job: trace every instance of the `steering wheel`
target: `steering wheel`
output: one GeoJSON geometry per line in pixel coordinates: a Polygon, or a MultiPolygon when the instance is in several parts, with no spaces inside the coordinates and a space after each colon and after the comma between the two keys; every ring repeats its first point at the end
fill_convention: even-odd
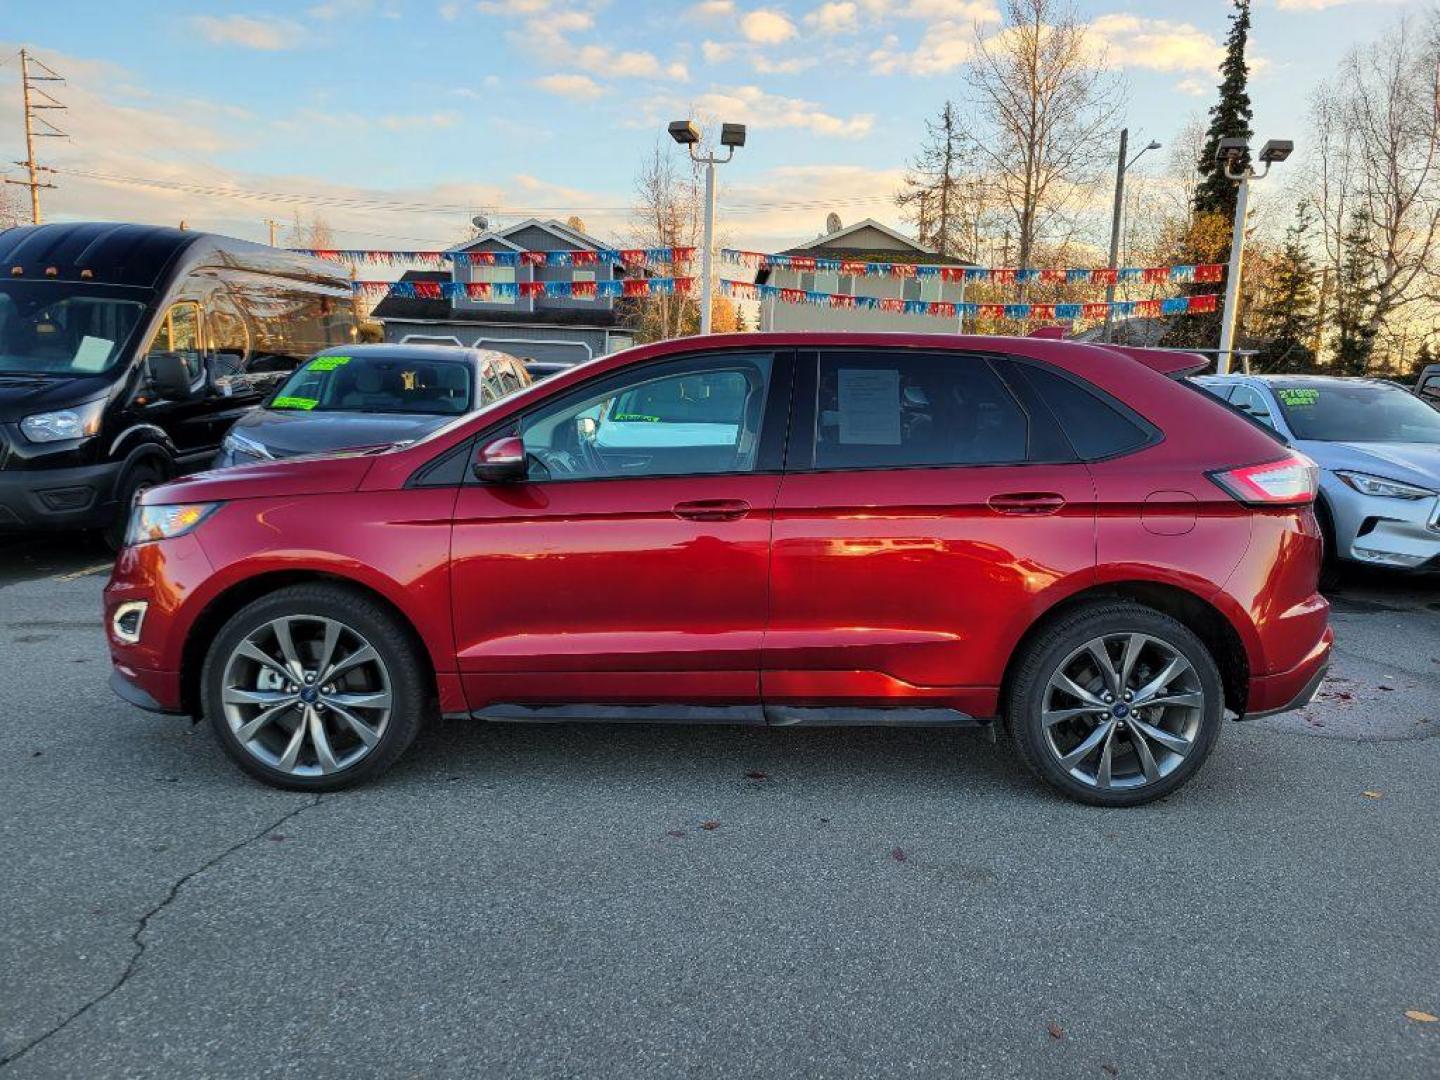
{"type": "Polygon", "coordinates": [[[582,436],[577,439],[580,455],[590,476],[604,476],[609,475],[610,469],[595,447],[593,440],[582,436]]]}
{"type": "Polygon", "coordinates": [[[550,476],[572,474],[580,471],[576,465],[575,459],[568,453],[537,447],[529,451],[529,455],[535,458],[546,470],[550,476]]]}

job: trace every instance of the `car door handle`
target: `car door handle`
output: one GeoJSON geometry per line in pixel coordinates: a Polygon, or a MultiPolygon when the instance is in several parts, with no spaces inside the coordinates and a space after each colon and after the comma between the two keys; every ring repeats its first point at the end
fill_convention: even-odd
{"type": "Polygon", "coordinates": [[[696,521],[733,521],[742,519],[748,514],[751,508],[749,503],[743,500],[719,499],[690,501],[678,503],[672,508],[672,512],[677,518],[696,521]]]}
{"type": "Polygon", "coordinates": [[[999,513],[1014,515],[1047,515],[1055,513],[1063,507],[1066,501],[1061,494],[1053,492],[1016,492],[993,495],[988,500],[989,507],[999,513]]]}

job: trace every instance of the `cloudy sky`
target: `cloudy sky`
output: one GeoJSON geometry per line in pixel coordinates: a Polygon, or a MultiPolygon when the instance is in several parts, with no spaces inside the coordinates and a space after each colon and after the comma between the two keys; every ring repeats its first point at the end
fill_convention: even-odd
{"type": "MultiPolygon", "coordinates": [[[[502,220],[579,213],[593,232],[622,241],[637,168],[668,120],[693,113],[749,124],[750,142],[721,174],[725,237],[743,246],[771,250],[818,234],[828,208],[848,222],[868,215],[898,224],[890,197],[930,115],[947,96],[963,97],[960,75],[974,31],[999,24],[993,0],[335,0],[214,4],[163,0],[0,0],[0,74],[0,161],[22,158],[17,49],[26,46],[69,81],[47,85],[70,108],[49,114],[71,137],[41,140],[42,159],[60,170],[44,197],[49,219],[104,218],[176,222],[264,239],[266,217],[289,221],[297,208],[326,217],[344,246],[440,246],[458,239],[477,210],[502,220]]],[[[1082,0],[1080,10],[1127,80],[1129,127],[1163,142],[1212,102],[1228,3],[1082,0]]],[[[1370,0],[1256,0],[1252,46],[1257,133],[1303,139],[1306,96],[1352,42],[1374,36],[1408,5],[1370,0]]]]}

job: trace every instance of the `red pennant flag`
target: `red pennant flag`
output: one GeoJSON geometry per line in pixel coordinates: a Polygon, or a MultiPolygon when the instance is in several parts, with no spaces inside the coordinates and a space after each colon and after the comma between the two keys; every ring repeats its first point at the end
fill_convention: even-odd
{"type": "Polygon", "coordinates": [[[965,268],[961,267],[943,267],[940,272],[942,281],[949,283],[953,283],[962,282],[965,278],[965,268]]]}
{"type": "Polygon", "coordinates": [[[879,300],[880,310],[888,312],[904,313],[904,302],[902,298],[886,297],[879,300]]]}
{"type": "Polygon", "coordinates": [[[673,249],[672,254],[672,262],[677,263],[687,263],[694,259],[696,251],[695,247],[678,247],[673,249]]]}
{"type": "Polygon", "coordinates": [[[816,267],[816,259],[813,257],[801,256],[793,256],[790,261],[791,268],[798,270],[813,271],[816,267]]]}
{"type": "Polygon", "coordinates": [[[588,266],[598,264],[598,253],[586,250],[576,250],[571,255],[571,260],[574,266],[588,266]]]}
{"type": "Polygon", "coordinates": [[[1092,284],[1112,285],[1117,283],[1117,270],[1114,268],[1097,268],[1090,271],[1090,280],[1092,284]]]}
{"type": "Polygon", "coordinates": [[[590,299],[596,297],[596,283],[593,281],[575,281],[571,283],[571,295],[576,298],[590,299]]]}
{"type": "Polygon", "coordinates": [[[867,272],[867,263],[863,261],[855,261],[847,260],[841,262],[841,273],[846,275],[855,276],[865,276],[867,272]]]}
{"type": "MultiPolygon", "coordinates": [[[[1000,319],[1004,317],[1005,313],[1005,306],[1000,304],[981,304],[979,310],[979,317],[989,319],[1000,319]]],[[[1010,272],[1013,280],[1013,271],[1010,272]]]]}
{"type": "Polygon", "coordinates": [[[1090,302],[1082,305],[1082,317],[1088,319],[1104,319],[1107,314],[1109,305],[1104,302],[1090,302]]]}
{"type": "Polygon", "coordinates": [[[916,270],[915,266],[911,264],[896,263],[891,265],[891,276],[904,279],[910,279],[916,277],[916,270]]]}
{"type": "Polygon", "coordinates": [[[1150,316],[1160,315],[1161,311],[1161,299],[1150,299],[1137,302],[1134,307],[1134,311],[1135,315],[1150,316]]]}
{"type": "Polygon", "coordinates": [[[478,300],[483,300],[491,298],[491,283],[487,282],[472,282],[466,284],[466,294],[468,298],[478,300]]]}
{"type": "Polygon", "coordinates": [[[522,265],[544,265],[546,261],[546,253],[542,251],[524,251],[519,254],[519,260],[522,265]]]}
{"type": "Polygon", "coordinates": [[[426,281],[419,281],[414,283],[416,297],[422,299],[442,299],[442,294],[440,282],[426,281]]]}
{"type": "Polygon", "coordinates": [[[994,284],[1015,284],[1017,270],[1011,268],[991,269],[991,279],[994,284]]]}
{"type": "MultiPolygon", "coordinates": [[[[683,277],[674,279],[674,290],[677,294],[688,295],[693,289],[694,279],[689,277],[683,277]]],[[[734,283],[744,285],[746,291],[745,295],[753,299],[755,292],[755,287],[753,283],[734,283]]]]}
{"type": "Polygon", "coordinates": [[[1065,283],[1066,279],[1066,271],[1063,269],[1055,269],[1042,269],[1039,275],[1039,280],[1043,283],[1065,283]]]}
{"type": "Polygon", "coordinates": [[[628,278],[623,280],[623,296],[628,297],[641,297],[649,295],[649,284],[647,278],[628,278]]]}
{"type": "Polygon", "coordinates": [[[781,301],[794,304],[804,303],[806,299],[806,295],[803,290],[791,288],[785,288],[781,290],[781,301]]]}
{"type": "Polygon", "coordinates": [[[1158,267],[1147,267],[1142,270],[1141,280],[1145,283],[1160,283],[1169,281],[1169,267],[1162,266],[1158,267]]]}
{"type": "Polygon", "coordinates": [[[1055,304],[1031,304],[1030,318],[1037,320],[1055,320],[1055,304]]]}
{"type": "Polygon", "coordinates": [[[1208,313],[1216,311],[1218,298],[1216,294],[1190,296],[1188,308],[1190,313],[1208,313]]]}
{"type": "Polygon", "coordinates": [[[1199,282],[1216,282],[1222,279],[1224,271],[1224,264],[1204,264],[1195,266],[1194,281],[1199,282]]]}
{"type": "Polygon", "coordinates": [[[955,304],[948,302],[930,302],[928,309],[928,314],[938,317],[954,319],[956,316],[955,304]]]}
{"type": "Polygon", "coordinates": [[[642,264],[646,263],[647,259],[646,251],[642,249],[625,249],[619,252],[622,262],[629,264],[642,264]]]}
{"type": "Polygon", "coordinates": [[[544,282],[534,281],[518,282],[518,292],[521,297],[530,298],[538,297],[544,295],[544,282]]]}

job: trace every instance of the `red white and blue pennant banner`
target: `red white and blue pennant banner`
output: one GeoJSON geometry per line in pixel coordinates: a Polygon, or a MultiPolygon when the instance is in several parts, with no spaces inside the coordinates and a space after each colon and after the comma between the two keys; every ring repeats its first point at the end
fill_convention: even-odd
{"type": "Polygon", "coordinates": [[[721,294],[734,298],[764,301],[768,300],[840,309],[872,310],[908,314],[922,314],[949,319],[968,318],[1061,322],[1082,319],[1105,319],[1107,312],[1120,317],[1213,313],[1217,308],[1218,294],[1106,302],[1072,303],[1016,303],[1012,304],[956,303],[830,293],[788,288],[723,279],[719,282],[721,294]]]}
{"type": "Polygon", "coordinates": [[[688,247],[659,247],[640,249],[589,249],[538,251],[467,251],[344,249],[289,249],[297,253],[337,262],[400,265],[539,266],[649,265],[689,263],[694,257],[696,249],[688,247]]]}
{"type": "Polygon", "coordinates": [[[1004,285],[1038,283],[1108,285],[1127,283],[1217,282],[1223,279],[1224,264],[1190,264],[1152,267],[1056,268],[1039,269],[993,268],[821,258],[812,256],[777,255],[734,249],[721,249],[721,261],[759,269],[788,269],[800,271],[837,273],[849,276],[877,276],[953,282],[984,282],[1004,285]]]}
{"type": "Polygon", "coordinates": [[[693,290],[694,279],[689,277],[669,278],[652,277],[595,281],[474,282],[432,281],[353,281],[352,286],[355,293],[370,296],[390,296],[408,299],[503,301],[534,297],[586,299],[641,297],[676,294],[687,295],[693,290]]]}

